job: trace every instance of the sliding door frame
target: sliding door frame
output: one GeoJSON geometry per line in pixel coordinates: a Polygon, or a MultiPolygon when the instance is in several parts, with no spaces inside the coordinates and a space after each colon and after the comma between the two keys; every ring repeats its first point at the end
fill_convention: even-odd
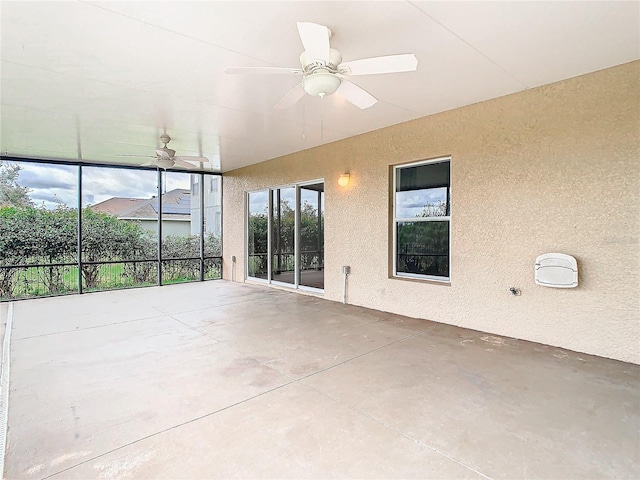
{"type": "MultiPolygon", "coordinates": [[[[300,250],[301,199],[300,191],[302,187],[309,185],[324,184],[324,178],[275,186],[267,188],[258,189],[245,192],[245,239],[244,243],[245,259],[245,280],[275,285],[281,287],[301,290],[321,294],[325,293],[323,289],[306,286],[300,284],[301,277],[300,273],[300,250]],[[272,280],[272,259],[273,211],[274,207],[273,192],[286,188],[295,188],[295,196],[294,247],[294,284],[275,280],[272,280]],[[267,192],[268,201],[267,262],[267,279],[249,276],[249,233],[250,203],[249,198],[251,194],[261,193],[259,192],[267,192]]],[[[323,245],[324,247],[324,228],[321,232],[323,245]]],[[[319,201],[318,210],[319,214],[323,203],[319,201]]]]}

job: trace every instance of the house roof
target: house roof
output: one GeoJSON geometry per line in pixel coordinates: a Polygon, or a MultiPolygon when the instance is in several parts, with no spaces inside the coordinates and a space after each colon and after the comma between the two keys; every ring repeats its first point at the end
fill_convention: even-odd
{"type": "Polygon", "coordinates": [[[125,212],[137,209],[148,202],[150,200],[145,199],[122,197],[113,197],[90,207],[94,210],[114,216],[120,216],[125,212]]]}
{"type": "MultiPolygon", "coordinates": [[[[114,197],[92,206],[93,210],[109,214],[122,219],[148,219],[153,220],[157,219],[158,207],[158,201],[156,197],[146,199],[119,197],[114,197]]],[[[164,220],[190,220],[190,191],[187,189],[175,189],[162,194],[162,212],[164,220]]]]}

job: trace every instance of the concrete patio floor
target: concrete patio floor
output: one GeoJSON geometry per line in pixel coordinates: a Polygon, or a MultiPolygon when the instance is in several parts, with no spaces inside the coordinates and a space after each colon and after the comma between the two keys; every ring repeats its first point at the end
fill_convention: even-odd
{"type": "Polygon", "coordinates": [[[640,367],[537,344],[331,302],[319,298],[260,286],[215,281],[14,302],[8,444],[5,463],[5,478],[147,478],[640,478],[640,367]]]}

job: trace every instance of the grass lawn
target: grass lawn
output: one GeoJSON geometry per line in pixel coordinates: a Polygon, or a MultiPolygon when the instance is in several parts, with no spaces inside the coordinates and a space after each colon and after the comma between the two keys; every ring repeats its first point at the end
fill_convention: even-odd
{"type": "MultiPolygon", "coordinates": [[[[77,266],[70,265],[55,267],[31,267],[24,269],[15,269],[12,279],[12,295],[8,296],[2,292],[0,284],[0,300],[69,294],[78,292],[79,270],[77,266]]],[[[96,274],[94,286],[88,288],[83,278],[83,290],[88,292],[115,289],[157,285],[157,267],[155,263],[138,262],[135,278],[132,271],[132,263],[125,269],[125,263],[119,263],[100,265],[96,274]]],[[[173,262],[165,260],[165,267],[163,271],[163,284],[169,284],[182,283],[199,280],[199,261],[177,261],[173,262]]],[[[212,279],[221,278],[219,266],[206,263],[205,279],[212,279]]]]}

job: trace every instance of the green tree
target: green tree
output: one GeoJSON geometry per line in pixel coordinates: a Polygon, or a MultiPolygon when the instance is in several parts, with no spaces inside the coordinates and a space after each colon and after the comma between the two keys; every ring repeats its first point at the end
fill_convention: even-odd
{"type": "Polygon", "coordinates": [[[275,272],[279,273],[289,271],[293,271],[295,262],[294,255],[295,229],[295,212],[291,207],[288,200],[281,199],[279,207],[275,204],[272,225],[272,267],[275,272]]]}
{"type": "MultiPolygon", "coordinates": [[[[16,274],[32,265],[47,265],[37,269],[40,280],[50,295],[66,290],[64,278],[70,268],[54,265],[58,263],[77,263],[77,211],[61,205],[54,210],[32,207],[0,207],[0,267],[13,267],[0,269],[0,298],[10,298],[14,295],[16,274]]],[[[83,262],[99,262],[113,260],[135,260],[156,258],[157,243],[137,223],[126,221],[89,209],[83,209],[82,217],[83,262]]],[[[154,262],[134,262],[125,266],[125,274],[131,275],[135,283],[148,282],[154,262]]],[[[82,263],[82,273],[85,287],[90,289],[99,287],[99,276],[101,265],[94,263],[82,263]]]]}
{"type": "Polygon", "coordinates": [[[428,203],[424,205],[423,210],[418,216],[421,217],[428,217],[447,216],[447,205],[445,201],[440,200],[435,203],[428,203]]]}
{"type": "MultiPolygon", "coordinates": [[[[0,208],[0,267],[8,267],[26,264],[34,251],[34,243],[35,239],[28,233],[34,224],[34,212],[32,208],[28,210],[5,206],[0,208]]],[[[14,289],[14,278],[18,272],[18,268],[0,268],[0,298],[12,298],[14,289]]]]}
{"type": "MultiPolygon", "coordinates": [[[[77,264],[78,226],[78,210],[70,208],[58,201],[53,210],[35,206],[28,196],[28,189],[19,185],[17,181],[21,167],[16,164],[4,164],[0,169],[0,299],[15,298],[18,281],[22,287],[22,295],[57,294],[74,287],[70,287],[71,266],[62,264],[77,264]],[[35,289],[31,286],[36,275],[38,279],[35,289]]],[[[105,272],[103,261],[121,263],[120,269],[125,285],[154,282],[157,263],[153,261],[157,259],[157,240],[137,222],[127,221],[87,208],[82,210],[82,257],[81,274],[85,288],[91,289],[123,283],[112,278],[106,286],[100,277],[105,272]]],[[[169,237],[163,241],[163,257],[168,258],[200,257],[200,242],[198,236],[184,237],[169,237]]],[[[167,261],[177,280],[195,278],[200,269],[200,260],[167,261]]],[[[205,253],[210,256],[220,255],[221,249],[220,237],[209,233],[205,238],[205,253]]]]}
{"type": "Polygon", "coordinates": [[[0,206],[13,206],[20,207],[33,206],[33,201],[28,197],[29,189],[26,187],[20,186],[17,182],[22,167],[18,164],[12,163],[0,163],[0,206]]]}
{"type": "Polygon", "coordinates": [[[261,276],[266,276],[267,272],[268,258],[267,251],[268,253],[268,215],[266,209],[264,213],[253,213],[249,216],[248,229],[248,250],[249,254],[248,265],[249,275],[258,277],[261,276]]]}
{"type": "MultiPolygon", "coordinates": [[[[77,262],[77,211],[68,208],[62,204],[58,204],[54,210],[47,210],[43,208],[29,208],[35,211],[35,215],[32,235],[38,239],[38,244],[34,246],[34,258],[40,257],[37,263],[68,263],[77,262]]],[[[60,267],[48,266],[42,270],[41,279],[51,294],[59,293],[65,290],[64,274],[70,269],[60,267]]]]}
{"type": "MultiPolygon", "coordinates": [[[[95,211],[90,208],[85,208],[82,212],[82,274],[86,288],[97,288],[99,284],[100,265],[86,262],[94,262],[143,259],[154,258],[153,247],[157,244],[151,238],[149,233],[143,229],[138,223],[120,220],[113,216],[100,212],[95,211]]],[[[138,281],[142,280],[147,275],[152,265],[142,265],[150,262],[142,262],[133,268],[138,281]]]]}
{"type": "MultiPolygon", "coordinates": [[[[41,208],[29,207],[1,207],[0,212],[0,265],[7,267],[12,266],[42,264],[50,264],[46,268],[37,271],[39,278],[50,293],[58,293],[64,290],[64,269],[51,264],[76,261],[74,246],[77,241],[75,212],[65,208],[58,208],[52,211],[41,208]]],[[[0,268],[0,294],[3,298],[12,296],[15,285],[13,281],[19,270],[25,270],[26,266],[19,268],[0,268]]]]}
{"type": "Polygon", "coordinates": [[[318,217],[318,210],[314,205],[305,200],[302,206],[300,216],[300,246],[302,269],[322,267],[324,262],[323,257],[323,245],[322,232],[324,229],[324,217],[321,211],[319,219],[318,217]]]}

